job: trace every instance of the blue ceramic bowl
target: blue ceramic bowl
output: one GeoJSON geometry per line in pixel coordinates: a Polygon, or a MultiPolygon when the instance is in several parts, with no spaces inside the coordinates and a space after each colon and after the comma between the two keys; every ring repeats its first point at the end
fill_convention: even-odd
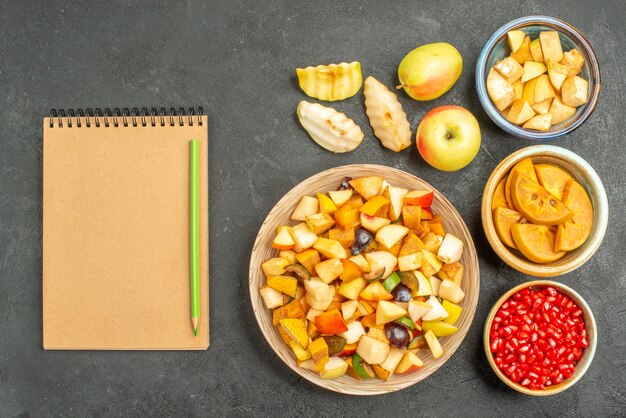
{"type": "Polygon", "coordinates": [[[476,67],[476,85],[482,106],[493,121],[506,132],[517,137],[535,140],[551,140],[571,132],[583,124],[595,109],[601,89],[601,77],[597,57],[588,40],[575,28],[571,25],[558,19],[546,16],[528,16],[513,20],[500,28],[492,35],[483,48],[479,56],[476,67]],[[486,79],[490,69],[497,62],[510,54],[510,49],[506,39],[509,30],[522,30],[534,40],[539,36],[539,32],[546,30],[554,30],[558,32],[564,52],[576,47],[585,59],[585,63],[579,76],[588,80],[588,102],[578,107],[575,114],[569,119],[551,127],[549,131],[543,132],[525,129],[508,121],[495,106],[487,93],[486,84],[486,79]]]}

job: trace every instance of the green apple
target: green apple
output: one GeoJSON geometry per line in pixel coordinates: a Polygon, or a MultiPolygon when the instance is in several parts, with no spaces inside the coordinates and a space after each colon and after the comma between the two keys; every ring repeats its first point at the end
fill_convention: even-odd
{"type": "Polygon", "coordinates": [[[401,85],[410,97],[416,100],[423,101],[432,100],[444,94],[456,83],[462,72],[463,63],[461,55],[455,47],[447,43],[439,42],[420,46],[407,54],[402,60],[398,69],[398,75],[401,85]]]}
{"type": "Polygon", "coordinates": [[[481,142],[481,134],[479,125],[472,113],[462,107],[453,105],[439,106],[427,113],[421,121],[417,131],[416,140],[417,147],[422,157],[432,166],[443,171],[456,171],[468,165],[475,157],[479,150],[481,142]]]}

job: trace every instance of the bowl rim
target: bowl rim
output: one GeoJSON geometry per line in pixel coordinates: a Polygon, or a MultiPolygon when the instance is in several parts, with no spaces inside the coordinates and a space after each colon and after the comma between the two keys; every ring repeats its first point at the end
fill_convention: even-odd
{"type": "Polygon", "coordinates": [[[608,200],[605,189],[599,176],[589,163],[577,154],[567,149],[558,146],[542,144],[526,147],[514,152],[502,160],[492,172],[484,187],[481,208],[481,214],[483,229],[489,243],[498,257],[515,270],[537,277],[552,277],[561,275],[572,271],[586,263],[595,253],[601,245],[607,229],[609,212],[608,200]],[[588,174],[592,188],[597,196],[597,207],[593,209],[598,213],[598,222],[590,235],[583,251],[565,263],[554,267],[549,264],[539,264],[513,255],[509,249],[496,236],[491,207],[493,195],[488,189],[497,187],[496,180],[501,179],[516,163],[525,158],[540,155],[547,155],[566,160],[579,167],[588,174]]]}
{"type": "Polygon", "coordinates": [[[582,296],[572,288],[564,284],[555,281],[542,279],[523,283],[513,287],[502,295],[493,305],[487,317],[483,331],[483,347],[488,361],[493,371],[506,385],[519,392],[533,396],[548,396],[556,394],[566,390],[572,386],[585,374],[593,360],[595,354],[597,342],[597,325],[592,310],[582,296]],[[584,363],[577,363],[575,368],[579,370],[575,375],[559,384],[542,390],[535,390],[527,388],[510,380],[496,365],[491,352],[489,338],[491,324],[495,315],[502,304],[518,291],[533,286],[542,287],[551,286],[556,288],[572,298],[577,305],[582,309],[585,316],[585,326],[589,339],[589,346],[585,349],[589,354],[584,363]]]}
{"type": "Polygon", "coordinates": [[[249,281],[249,295],[256,321],[266,342],[281,361],[299,376],[318,386],[341,394],[362,396],[381,395],[405,389],[427,378],[438,370],[453,356],[465,339],[472,325],[475,316],[480,294],[480,264],[478,260],[478,254],[470,231],[462,217],[448,199],[436,188],[426,181],[413,174],[398,168],[374,164],[350,164],[330,168],[313,174],[295,185],[276,202],[263,221],[255,238],[250,258],[248,275],[249,281]],[[259,266],[253,264],[255,256],[255,250],[258,246],[265,225],[279,207],[281,203],[287,201],[304,184],[329,175],[336,175],[335,170],[361,170],[366,169],[374,174],[382,170],[394,172],[409,177],[411,181],[418,181],[434,191],[434,199],[450,206],[460,221],[460,227],[465,230],[466,244],[469,255],[474,261],[477,284],[474,290],[476,297],[468,298],[473,305],[463,307],[463,311],[467,316],[468,322],[466,328],[459,328],[458,334],[460,338],[457,345],[448,350],[441,358],[433,360],[439,362],[436,366],[426,374],[417,372],[412,374],[414,378],[401,383],[397,383],[389,388],[380,386],[380,384],[394,383],[389,381],[379,382],[379,387],[370,389],[366,392],[356,388],[347,387],[341,384],[341,388],[331,385],[325,386],[321,382],[335,382],[335,380],[324,380],[299,368],[295,362],[285,360],[277,348],[269,341],[261,321],[261,310],[266,309],[263,302],[259,302],[260,309],[256,309],[255,297],[259,301],[258,287],[253,287],[253,276],[259,271],[259,266]]]}
{"type": "Polygon", "coordinates": [[[494,32],[482,49],[477,60],[475,74],[475,82],[480,102],[486,112],[493,122],[506,132],[514,136],[531,140],[551,140],[572,132],[582,125],[594,111],[598,101],[601,88],[601,75],[598,58],[590,43],[582,33],[574,26],[560,19],[548,16],[534,15],[517,18],[507,23],[494,32]],[[558,130],[543,132],[524,129],[506,120],[497,109],[491,100],[486,89],[486,80],[483,76],[486,71],[487,58],[500,38],[510,30],[534,25],[549,24],[555,26],[561,31],[574,40],[576,44],[594,59],[589,60],[590,70],[590,79],[595,80],[592,87],[591,94],[588,101],[584,106],[582,113],[571,123],[558,130]]]}

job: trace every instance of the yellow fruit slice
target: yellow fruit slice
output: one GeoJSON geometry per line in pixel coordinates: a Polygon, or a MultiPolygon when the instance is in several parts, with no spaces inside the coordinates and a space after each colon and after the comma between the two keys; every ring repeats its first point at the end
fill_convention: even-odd
{"type": "Polygon", "coordinates": [[[542,225],[556,225],[561,224],[572,218],[573,214],[561,201],[551,194],[544,188],[520,172],[516,172],[511,175],[512,179],[510,188],[514,206],[529,222],[542,225]]]}
{"type": "Polygon", "coordinates": [[[362,74],[359,62],[346,63],[344,62],[339,64],[319,65],[316,67],[297,68],[296,71],[300,87],[308,96],[328,101],[342,100],[355,95],[359,90],[362,84],[362,74]]]}
{"type": "Polygon", "coordinates": [[[550,193],[560,200],[562,200],[564,190],[566,185],[573,178],[566,171],[552,164],[535,164],[535,170],[539,184],[545,188],[550,193]]]}
{"type": "Polygon", "coordinates": [[[501,241],[508,246],[517,249],[511,234],[511,228],[514,224],[521,223],[525,223],[524,219],[517,211],[502,207],[498,207],[493,210],[493,219],[496,232],[501,241]]]}
{"type": "Polygon", "coordinates": [[[587,239],[591,233],[593,221],[593,209],[592,204],[588,195],[584,189],[579,183],[572,179],[567,184],[563,193],[563,202],[574,214],[570,220],[558,226],[555,242],[555,251],[571,251],[581,246],[587,239]]]}
{"type": "Polygon", "coordinates": [[[527,157],[516,164],[511,170],[508,176],[507,180],[505,184],[505,193],[506,199],[510,209],[516,209],[513,203],[510,186],[512,178],[512,174],[516,172],[520,172],[528,177],[535,182],[538,183],[533,163],[531,158],[527,157]]]}
{"type": "Polygon", "coordinates": [[[508,177],[509,176],[505,176],[497,185],[492,199],[492,210],[498,207],[502,207],[510,209],[510,207],[507,202],[505,192],[505,184],[508,177]]]}
{"type": "Polygon", "coordinates": [[[565,255],[564,251],[558,252],[554,250],[555,235],[551,228],[545,225],[523,224],[514,224],[511,228],[511,233],[514,241],[517,247],[523,255],[533,262],[542,264],[552,262],[557,260],[565,255]]]}

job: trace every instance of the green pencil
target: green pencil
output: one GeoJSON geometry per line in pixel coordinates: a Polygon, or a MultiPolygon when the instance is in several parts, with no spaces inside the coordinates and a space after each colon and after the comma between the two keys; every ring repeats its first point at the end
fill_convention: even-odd
{"type": "Polygon", "coordinates": [[[199,277],[199,263],[200,259],[199,254],[199,148],[200,142],[197,140],[190,140],[190,218],[189,222],[190,230],[190,286],[191,308],[191,317],[194,336],[197,336],[199,318],[200,316],[200,300],[199,277]]]}

